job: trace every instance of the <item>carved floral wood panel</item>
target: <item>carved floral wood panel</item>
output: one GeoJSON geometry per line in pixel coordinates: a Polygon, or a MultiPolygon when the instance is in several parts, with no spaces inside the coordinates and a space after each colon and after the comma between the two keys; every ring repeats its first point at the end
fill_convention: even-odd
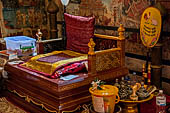
{"type": "Polygon", "coordinates": [[[112,68],[119,67],[120,65],[120,51],[116,51],[118,52],[114,52],[110,53],[111,52],[108,53],[96,55],[97,57],[96,56],[97,60],[96,58],[96,65],[97,63],[96,68],[97,72],[99,72],[103,70],[108,70],[112,68]]]}

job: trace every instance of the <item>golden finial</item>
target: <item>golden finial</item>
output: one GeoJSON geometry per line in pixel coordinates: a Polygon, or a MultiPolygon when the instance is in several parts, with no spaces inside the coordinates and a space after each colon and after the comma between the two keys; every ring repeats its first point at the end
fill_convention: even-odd
{"type": "Polygon", "coordinates": [[[145,64],[144,63],[142,68],[143,70],[141,71],[145,72],[145,64]]]}
{"type": "Polygon", "coordinates": [[[91,38],[89,43],[88,44],[89,50],[88,54],[92,55],[93,53],[94,55],[94,50],[95,44],[92,38],[91,38]]]}
{"type": "Polygon", "coordinates": [[[142,74],[144,78],[147,78],[147,73],[145,73],[145,64],[143,64],[142,70],[142,74]]]}
{"type": "Polygon", "coordinates": [[[124,38],[124,32],[125,30],[122,24],[120,24],[120,27],[118,29],[119,34],[119,38],[122,38],[120,39],[124,38]]]}
{"type": "Polygon", "coordinates": [[[149,62],[148,67],[148,71],[151,71],[151,64],[149,62]]]}
{"type": "Polygon", "coordinates": [[[38,41],[37,39],[38,42],[41,41],[42,35],[42,33],[39,28],[38,31],[36,34],[38,41]]]}
{"type": "Polygon", "coordinates": [[[148,80],[148,85],[150,85],[151,79],[151,64],[149,62],[148,67],[148,74],[147,72],[148,80]]]}

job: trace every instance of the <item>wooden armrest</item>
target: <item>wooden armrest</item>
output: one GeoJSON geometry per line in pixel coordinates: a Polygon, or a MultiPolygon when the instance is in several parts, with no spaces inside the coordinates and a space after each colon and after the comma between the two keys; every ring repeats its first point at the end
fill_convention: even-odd
{"type": "Polygon", "coordinates": [[[121,48],[112,48],[110,49],[98,51],[95,51],[95,52],[94,56],[96,54],[100,55],[101,54],[105,54],[117,51],[121,51],[121,48]]]}
{"type": "Polygon", "coordinates": [[[123,40],[125,39],[121,38],[115,36],[111,36],[98,34],[94,34],[95,37],[107,39],[116,40],[123,40]]]}
{"type": "Polygon", "coordinates": [[[55,39],[43,40],[42,40],[37,43],[44,43],[42,44],[49,43],[57,41],[61,41],[62,39],[63,38],[59,38],[55,39]]]}
{"type": "Polygon", "coordinates": [[[120,24],[120,27],[118,29],[119,36],[118,37],[105,35],[95,34],[93,35],[99,38],[110,39],[120,41],[125,40],[124,33],[125,30],[122,24],[120,24]]]}
{"type": "Polygon", "coordinates": [[[116,48],[114,48],[98,51],[94,51],[94,48],[96,44],[93,40],[93,38],[91,38],[89,43],[88,44],[89,48],[88,57],[88,66],[90,67],[89,70],[90,75],[94,76],[95,75],[99,72],[100,72],[112,69],[113,68],[117,68],[124,67],[125,65],[125,39],[124,34],[125,28],[124,30],[123,25],[120,25],[119,30],[118,28],[119,35],[118,37],[114,36],[103,35],[99,34],[94,34],[95,37],[116,41],[116,48]]]}

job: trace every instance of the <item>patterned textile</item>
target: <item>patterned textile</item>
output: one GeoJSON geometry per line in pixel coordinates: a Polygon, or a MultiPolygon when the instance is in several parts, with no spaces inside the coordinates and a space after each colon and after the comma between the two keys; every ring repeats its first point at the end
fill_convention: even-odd
{"type": "Polygon", "coordinates": [[[48,77],[55,78],[59,77],[62,74],[71,73],[79,71],[85,68],[83,61],[85,61],[87,60],[87,56],[86,54],[82,54],[75,52],[67,50],[65,51],[55,51],[51,53],[38,55],[34,57],[31,58],[31,59],[24,63],[19,65],[19,66],[27,69],[41,74],[48,77]],[[59,57],[57,56],[58,54],[59,56],[59,57]],[[63,56],[67,55],[66,56],[66,57],[63,56]],[[77,68],[77,69],[74,68],[78,67],[77,68]],[[68,69],[70,68],[71,70],[68,69]],[[56,59],[58,60],[55,60],[56,59]],[[63,70],[64,69],[66,70],[63,70]]]}
{"type": "Polygon", "coordinates": [[[68,14],[65,13],[64,15],[66,26],[67,45],[66,48],[68,50],[70,50],[82,53],[88,53],[88,42],[91,40],[89,39],[94,37],[94,28],[95,18],[93,17],[89,17],[75,16],[68,14]]]}
{"type": "Polygon", "coordinates": [[[60,77],[60,75],[72,74],[83,70],[84,68],[85,70],[85,64],[82,62],[84,61],[80,62],[79,64],[79,62],[67,65],[68,66],[64,66],[56,71],[55,74],[52,75],[51,78],[56,78],[60,77]]]}
{"type": "Polygon", "coordinates": [[[58,53],[60,54],[52,55],[48,56],[39,58],[37,61],[46,62],[50,63],[54,63],[61,60],[64,60],[75,57],[73,56],[72,56],[62,53],[58,53]]]}

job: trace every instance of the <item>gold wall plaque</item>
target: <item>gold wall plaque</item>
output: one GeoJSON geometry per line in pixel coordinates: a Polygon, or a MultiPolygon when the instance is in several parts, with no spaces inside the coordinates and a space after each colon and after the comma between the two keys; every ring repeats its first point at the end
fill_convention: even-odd
{"type": "Polygon", "coordinates": [[[144,46],[149,47],[149,48],[154,47],[158,40],[160,36],[161,28],[162,21],[160,12],[157,8],[151,7],[150,7],[146,9],[145,10],[142,15],[141,19],[140,32],[140,37],[144,46]]]}

